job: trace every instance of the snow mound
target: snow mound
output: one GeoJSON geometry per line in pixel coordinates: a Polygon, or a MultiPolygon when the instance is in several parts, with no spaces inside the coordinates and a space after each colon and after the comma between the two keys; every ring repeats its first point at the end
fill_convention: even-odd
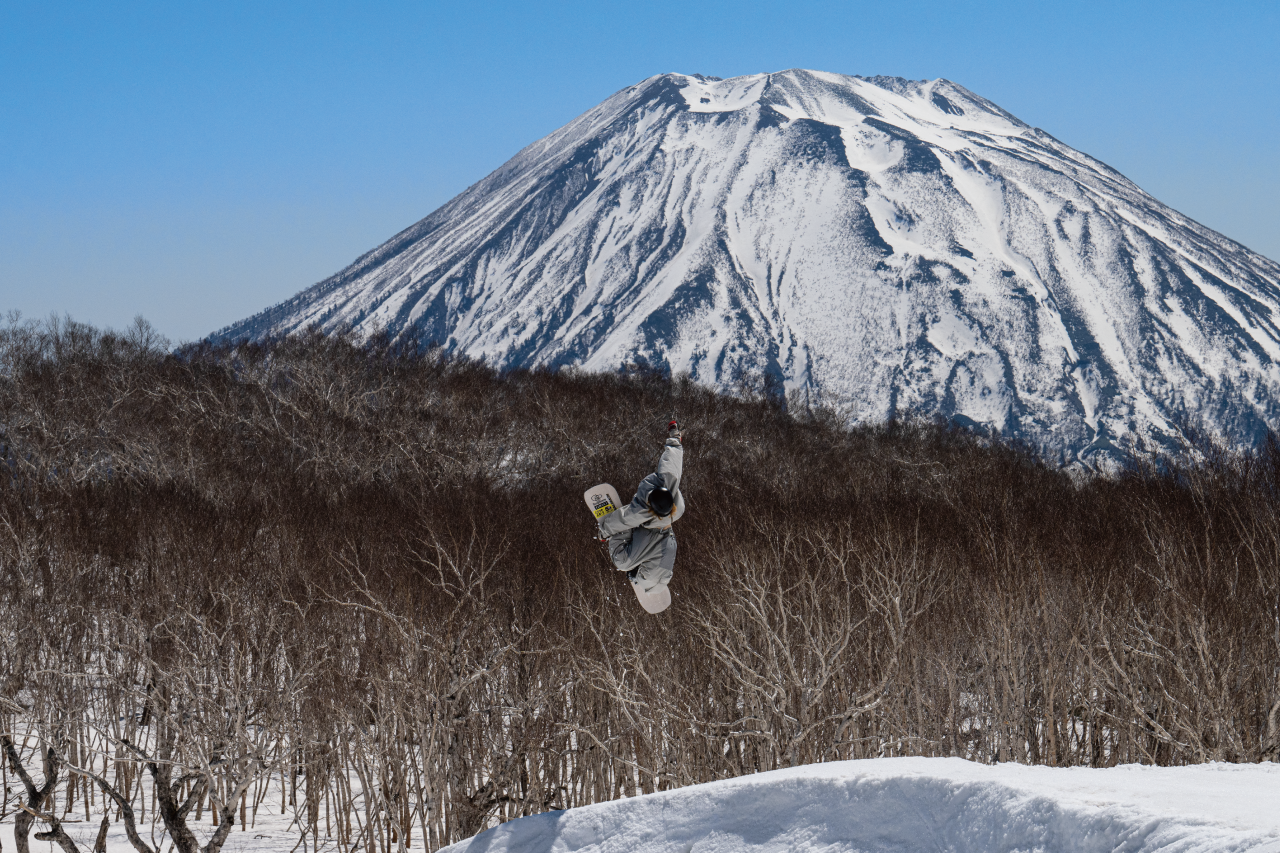
{"type": "Polygon", "coordinates": [[[1210,765],[1170,768],[1131,766],[1104,769],[977,765],[960,759],[897,758],[841,762],[783,770],[511,821],[444,850],[456,853],[537,853],[639,851],[650,853],[853,853],[857,851],[1044,851],[1127,851],[1251,851],[1280,853],[1280,765],[1210,765]]]}

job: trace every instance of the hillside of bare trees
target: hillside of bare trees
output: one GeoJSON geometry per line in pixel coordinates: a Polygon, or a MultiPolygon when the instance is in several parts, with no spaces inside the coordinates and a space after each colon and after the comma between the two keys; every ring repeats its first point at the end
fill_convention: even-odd
{"type": "Polygon", "coordinates": [[[143,322],[118,335],[66,322],[10,323],[0,330],[0,718],[6,814],[22,853],[32,832],[71,853],[83,848],[62,826],[73,815],[125,823],[137,853],[216,853],[268,796],[283,797],[309,850],[432,850],[508,818],[797,764],[867,756],[936,755],[1057,765],[1280,761],[1280,447],[1241,457],[1207,451],[1195,465],[1168,461],[1110,478],[1074,479],[1018,449],[931,424],[848,430],[823,411],[787,406],[767,389],[726,396],[642,370],[613,375],[496,371],[441,354],[311,337],[235,349],[194,346],[172,354],[143,322]],[[580,494],[606,480],[626,496],[653,465],[673,409],[685,428],[685,497],[672,609],[657,617],[645,615],[598,545],[580,494]]]}

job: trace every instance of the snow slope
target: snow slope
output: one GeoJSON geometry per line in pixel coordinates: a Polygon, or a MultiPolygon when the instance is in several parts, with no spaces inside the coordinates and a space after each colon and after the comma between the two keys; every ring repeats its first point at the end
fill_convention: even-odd
{"type": "Polygon", "coordinates": [[[948,80],[920,81],[795,70],[726,80],[666,73],[627,88],[535,144],[435,212],[330,278],[287,301],[215,334],[215,340],[240,340],[318,327],[438,343],[501,366],[572,365],[607,371],[637,360],[689,371],[701,382],[729,389],[745,374],[766,374],[842,407],[852,421],[878,421],[904,411],[985,425],[1075,459],[1118,446],[1176,446],[1185,423],[1233,443],[1254,444],[1280,414],[1280,265],[1176,213],[1106,166],[948,80]]]}
{"type": "Polygon", "coordinates": [[[853,853],[857,851],[946,851],[953,853],[1011,851],[1090,853],[1094,851],[1257,851],[1280,852],[1280,765],[1211,765],[1170,768],[1131,766],[1103,769],[976,765],[959,759],[893,758],[811,765],[511,821],[444,850],[454,853],[794,853],[853,853]]]}

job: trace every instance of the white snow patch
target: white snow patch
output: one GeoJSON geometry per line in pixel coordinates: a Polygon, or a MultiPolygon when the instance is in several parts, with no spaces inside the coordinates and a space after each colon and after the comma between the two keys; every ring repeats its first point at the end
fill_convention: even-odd
{"type": "Polygon", "coordinates": [[[926,336],[930,343],[944,355],[950,358],[962,358],[972,352],[979,351],[979,337],[976,331],[959,317],[951,313],[945,313],[927,331],[926,336]]]}

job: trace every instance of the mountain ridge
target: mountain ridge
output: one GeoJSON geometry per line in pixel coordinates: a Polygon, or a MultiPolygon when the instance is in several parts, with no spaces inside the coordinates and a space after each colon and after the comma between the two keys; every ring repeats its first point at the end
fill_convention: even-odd
{"type": "Polygon", "coordinates": [[[619,92],[517,155],[440,208],[302,294],[210,336],[224,342],[295,332],[309,326],[439,344],[504,367],[547,365],[608,371],[637,360],[690,372],[700,382],[728,388],[747,374],[772,374],[788,389],[835,404],[852,422],[881,420],[905,412],[980,424],[1073,459],[1100,450],[1173,449],[1187,426],[1234,444],[1255,444],[1276,419],[1280,369],[1280,266],[1165,206],[1116,171],[951,81],[856,77],[795,69],[721,80],[699,75],[658,74],[619,92]]]}

